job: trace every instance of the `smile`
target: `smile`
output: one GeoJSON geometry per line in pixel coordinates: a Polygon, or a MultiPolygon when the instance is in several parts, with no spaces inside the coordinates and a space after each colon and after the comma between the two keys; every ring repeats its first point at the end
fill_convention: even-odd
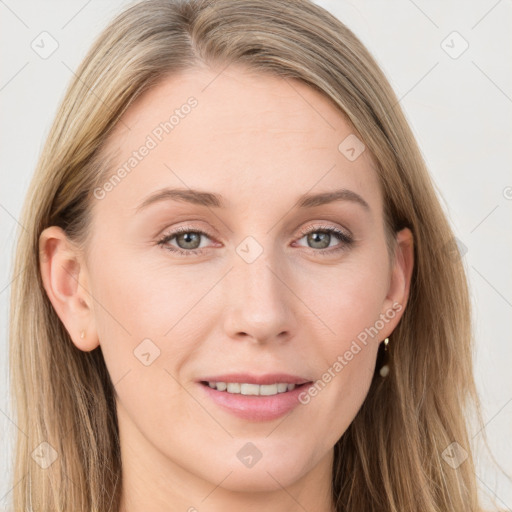
{"type": "Polygon", "coordinates": [[[254,422],[275,420],[289,413],[300,404],[299,396],[312,382],[300,384],[288,383],[279,383],[259,385],[252,383],[232,383],[209,381],[202,381],[198,384],[205,394],[208,400],[223,410],[239,418],[254,422]]]}
{"type": "Polygon", "coordinates": [[[203,384],[208,384],[209,387],[220,391],[224,391],[228,393],[237,394],[257,396],[272,396],[281,393],[294,390],[296,386],[294,383],[277,383],[264,385],[260,385],[251,383],[240,383],[236,382],[232,383],[220,382],[213,382],[203,382],[203,384]]]}

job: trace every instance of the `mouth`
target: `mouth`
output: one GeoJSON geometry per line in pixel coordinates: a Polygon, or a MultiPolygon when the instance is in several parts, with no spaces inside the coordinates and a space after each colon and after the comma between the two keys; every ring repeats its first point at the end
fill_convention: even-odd
{"type": "Polygon", "coordinates": [[[209,378],[197,382],[207,399],[217,406],[223,411],[228,412],[232,415],[251,422],[258,422],[275,420],[289,413],[301,404],[300,396],[314,382],[288,376],[270,376],[255,378],[249,378],[245,374],[245,378],[239,377],[224,380],[209,378]],[[265,383],[254,382],[256,380],[265,381],[265,383]],[[252,382],[245,382],[250,379],[252,382]]]}
{"type": "Polygon", "coordinates": [[[274,396],[283,393],[287,393],[296,389],[298,389],[312,383],[311,381],[300,384],[282,382],[278,382],[271,384],[262,384],[233,382],[199,381],[202,385],[218,391],[230,394],[235,394],[247,396],[274,396]]]}

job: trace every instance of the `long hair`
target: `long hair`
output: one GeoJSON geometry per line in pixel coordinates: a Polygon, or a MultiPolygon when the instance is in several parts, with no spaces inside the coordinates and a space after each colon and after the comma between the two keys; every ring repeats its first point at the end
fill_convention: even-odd
{"type": "Polygon", "coordinates": [[[383,195],[386,225],[391,233],[408,226],[414,235],[415,262],[408,305],[390,339],[390,374],[383,380],[376,373],[366,398],[355,419],[335,445],[331,495],[337,511],[386,512],[472,512],[479,510],[474,462],[468,433],[470,416],[483,425],[473,373],[471,310],[465,268],[454,252],[454,236],[439,201],[416,142],[390,84],[366,48],[344,24],[321,7],[307,0],[145,0],[126,9],[102,32],[79,67],[63,99],[43,149],[23,207],[13,275],[10,327],[10,355],[12,402],[19,430],[16,443],[13,485],[14,510],[118,512],[122,480],[115,393],[99,347],[87,353],[76,348],[45,293],[40,274],[39,236],[46,227],[57,224],[80,246],[86,245],[94,189],[109,171],[109,161],[103,149],[107,137],[134,100],[168,75],[206,64],[220,69],[235,63],[259,72],[302,81],[332,101],[374,158],[383,195]],[[443,452],[458,449],[468,455],[457,468],[444,461],[443,452]],[[56,459],[47,469],[34,462],[39,450],[56,459]]]}

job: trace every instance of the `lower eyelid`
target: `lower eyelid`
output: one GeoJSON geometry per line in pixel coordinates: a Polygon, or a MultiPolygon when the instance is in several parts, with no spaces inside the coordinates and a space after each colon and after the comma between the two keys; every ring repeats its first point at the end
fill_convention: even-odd
{"type": "MultiPolygon", "coordinates": [[[[329,247],[322,249],[309,248],[305,246],[299,246],[320,254],[325,254],[340,250],[345,248],[353,242],[352,236],[343,232],[337,228],[327,227],[317,227],[302,232],[296,241],[301,239],[310,234],[316,232],[326,232],[337,239],[341,243],[333,247],[329,247]]],[[[194,233],[210,240],[215,243],[213,237],[207,233],[199,230],[191,229],[182,229],[163,236],[157,243],[164,248],[172,252],[192,255],[202,253],[205,249],[214,248],[213,246],[205,247],[199,247],[195,249],[184,249],[171,245],[167,245],[172,240],[173,240],[182,233],[194,233]]]]}

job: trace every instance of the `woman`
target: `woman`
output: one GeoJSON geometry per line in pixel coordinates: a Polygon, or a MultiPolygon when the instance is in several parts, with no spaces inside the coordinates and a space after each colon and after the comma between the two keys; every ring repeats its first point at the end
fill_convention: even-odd
{"type": "Polygon", "coordinates": [[[58,113],[27,196],[21,222],[27,229],[18,242],[15,274],[25,271],[12,287],[11,362],[19,429],[15,469],[14,509],[117,511],[195,510],[436,511],[479,511],[475,471],[465,417],[472,410],[482,425],[472,369],[469,299],[463,266],[453,252],[453,238],[416,143],[388,81],[356,36],[328,12],[308,1],[220,0],[146,0],[124,11],[99,37],[77,72],[58,113]]]}

